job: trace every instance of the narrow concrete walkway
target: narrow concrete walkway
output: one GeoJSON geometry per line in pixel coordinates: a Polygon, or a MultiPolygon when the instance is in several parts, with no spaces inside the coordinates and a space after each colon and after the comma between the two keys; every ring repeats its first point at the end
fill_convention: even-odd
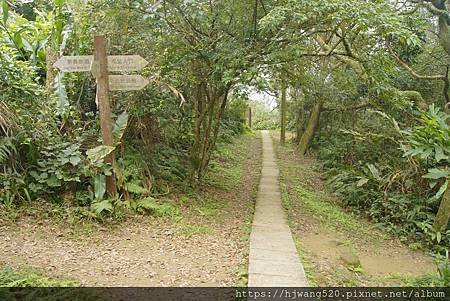
{"type": "Polygon", "coordinates": [[[276,161],[271,138],[268,131],[262,131],[263,145],[263,160],[262,175],[257,196],[255,212],[250,239],[249,268],[249,274],[248,287],[298,287],[307,286],[306,278],[303,267],[299,259],[296,249],[281,201],[281,197],[278,180],[279,174],[279,170],[276,161]]]}

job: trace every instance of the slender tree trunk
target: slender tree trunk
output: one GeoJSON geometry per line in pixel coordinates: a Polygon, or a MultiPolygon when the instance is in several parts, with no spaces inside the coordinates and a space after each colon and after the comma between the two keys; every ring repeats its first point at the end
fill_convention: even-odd
{"type": "MultiPolygon", "coordinates": [[[[439,28],[438,35],[440,43],[444,50],[450,55],[450,32],[449,28],[448,17],[443,15],[439,15],[438,18],[438,26],[439,28]]],[[[434,0],[433,5],[437,8],[443,11],[446,11],[445,2],[447,1],[441,0],[434,0]]]]}
{"type": "Polygon", "coordinates": [[[300,92],[300,95],[297,95],[298,105],[296,123],[296,136],[294,141],[297,145],[299,143],[305,129],[305,119],[304,104],[302,95],[300,92]]]}
{"type": "MultiPolygon", "coordinates": [[[[450,183],[444,193],[444,194],[439,207],[433,227],[437,231],[445,231],[450,217],[450,183]]],[[[450,55],[450,33],[449,26],[448,17],[441,14],[438,18],[438,24],[439,30],[438,34],[441,45],[446,52],[446,53],[450,55]]],[[[448,92],[449,83],[448,76],[448,66],[447,68],[446,79],[444,87],[444,94],[446,102],[444,109],[447,113],[450,113],[450,106],[448,92]]],[[[448,7],[445,7],[446,1],[440,0],[431,1],[435,7],[439,9],[448,11],[448,7]]],[[[450,119],[448,121],[450,124],[450,119]]]]}
{"type": "Polygon", "coordinates": [[[194,139],[193,144],[190,151],[190,162],[191,168],[189,177],[192,185],[194,183],[197,177],[197,172],[201,163],[200,162],[199,154],[200,154],[202,146],[202,125],[206,115],[207,114],[205,97],[203,93],[203,83],[199,83],[195,90],[192,96],[196,99],[195,120],[192,130],[194,139]]]}
{"type": "Polygon", "coordinates": [[[201,182],[206,172],[210,159],[212,151],[216,143],[221,122],[227,102],[227,96],[230,87],[211,87],[204,83],[203,83],[198,85],[195,92],[195,96],[197,100],[197,108],[196,117],[193,129],[194,138],[194,142],[190,152],[191,171],[190,176],[191,184],[194,186],[201,182]]]}
{"type": "Polygon", "coordinates": [[[222,91],[219,97],[219,98],[223,98],[221,100],[220,108],[218,108],[217,116],[215,116],[215,123],[212,136],[209,140],[209,144],[207,146],[207,150],[206,155],[203,162],[204,162],[203,168],[199,180],[201,180],[205,173],[209,164],[211,158],[211,154],[217,140],[222,118],[225,111],[226,105],[227,104],[229,87],[227,87],[224,92],[222,91]]]}
{"type": "Polygon", "coordinates": [[[303,107],[300,107],[298,110],[297,116],[296,127],[296,133],[295,142],[297,145],[300,141],[305,129],[304,116],[304,112],[303,107]]]}
{"type": "Polygon", "coordinates": [[[286,83],[284,78],[282,78],[281,89],[281,106],[280,104],[281,112],[281,122],[280,141],[281,145],[285,145],[286,135],[286,112],[287,108],[286,99],[286,83]]]}
{"type": "Polygon", "coordinates": [[[444,194],[441,202],[434,222],[433,227],[436,231],[443,232],[446,230],[450,216],[450,182],[449,185],[444,194]]]}
{"type": "Polygon", "coordinates": [[[323,105],[323,101],[320,99],[318,99],[315,104],[312,111],[305,130],[302,136],[298,145],[298,151],[301,155],[305,155],[310,146],[316,132],[317,128],[319,124],[320,116],[322,109],[323,105]]]}

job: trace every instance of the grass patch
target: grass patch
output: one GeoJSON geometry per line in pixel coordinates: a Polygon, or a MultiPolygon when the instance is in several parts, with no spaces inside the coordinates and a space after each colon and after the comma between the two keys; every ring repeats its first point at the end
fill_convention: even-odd
{"type": "MultiPolygon", "coordinates": [[[[386,239],[388,237],[381,233],[376,233],[367,228],[367,226],[363,222],[359,221],[357,217],[351,213],[346,212],[337,204],[328,199],[323,195],[318,193],[309,191],[300,185],[296,185],[293,189],[300,204],[315,217],[321,221],[326,227],[332,230],[343,231],[350,233],[353,233],[366,238],[373,237],[382,238],[386,239]]],[[[299,182],[299,179],[295,180],[299,182]]]]}
{"type": "Polygon", "coordinates": [[[338,206],[324,199],[323,197],[316,193],[308,191],[303,187],[297,184],[294,189],[297,194],[299,200],[306,208],[309,211],[317,218],[324,222],[324,221],[328,222],[331,226],[336,227],[343,227],[349,231],[363,231],[363,226],[355,220],[355,217],[350,214],[344,212],[340,210],[338,206]]]}
{"type": "Polygon", "coordinates": [[[48,277],[44,275],[40,272],[29,268],[21,270],[14,269],[10,267],[4,267],[0,269],[0,287],[76,287],[80,286],[79,282],[75,280],[59,278],[54,278],[48,277]]]}
{"type": "MultiPolygon", "coordinates": [[[[236,281],[235,286],[238,287],[247,287],[248,283],[248,263],[249,249],[248,249],[250,241],[250,237],[252,228],[252,220],[251,216],[253,216],[253,212],[252,211],[252,215],[247,218],[245,222],[241,227],[241,234],[240,239],[247,247],[246,251],[245,252],[245,258],[238,268],[235,273],[236,275],[236,281]]],[[[256,194],[254,198],[256,199],[256,194]]]]}
{"type": "Polygon", "coordinates": [[[88,288],[80,288],[80,284],[77,280],[70,279],[51,277],[46,276],[41,272],[30,268],[16,269],[9,267],[2,267],[0,270],[0,300],[9,301],[29,300],[46,301],[77,300],[95,301],[100,300],[104,300],[94,289],[88,288]]]}
{"type": "MultiPolygon", "coordinates": [[[[282,205],[285,210],[289,210],[291,208],[291,204],[290,202],[288,193],[284,178],[283,177],[283,176],[280,172],[280,182],[279,182],[281,194],[281,201],[282,205]]],[[[290,223],[290,220],[289,221],[290,223]]]]}
{"type": "Polygon", "coordinates": [[[308,285],[309,286],[313,287],[317,287],[318,285],[317,281],[314,275],[314,272],[315,268],[308,256],[305,253],[302,247],[300,242],[297,238],[293,237],[296,248],[299,255],[306,274],[308,285]]]}
{"type": "Polygon", "coordinates": [[[210,218],[217,217],[222,209],[226,207],[226,205],[224,201],[215,198],[209,197],[200,200],[200,205],[199,203],[196,207],[195,205],[195,210],[202,216],[208,217],[210,218]]]}
{"type": "Polygon", "coordinates": [[[136,201],[135,205],[137,211],[148,212],[155,216],[160,217],[170,218],[176,221],[181,219],[182,217],[180,210],[177,206],[167,201],[163,202],[159,202],[155,199],[151,197],[149,197],[136,201]]]}
{"type": "Polygon", "coordinates": [[[217,150],[213,160],[210,162],[210,169],[205,178],[205,182],[209,185],[228,192],[231,192],[240,187],[243,176],[243,170],[241,162],[245,161],[247,153],[246,137],[242,137],[235,140],[233,144],[227,144],[221,143],[217,145],[217,150]]]}
{"type": "Polygon", "coordinates": [[[442,278],[436,273],[428,273],[418,276],[406,274],[395,273],[388,276],[383,279],[386,280],[391,280],[398,281],[402,286],[415,287],[442,287],[446,286],[442,278]]]}
{"type": "Polygon", "coordinates": [[[205,234],[209,234],[213,232],[211,228],[207,226],[199,225],[195,225],[183,223],[180,226],[178,233],[183,236],[189,236],[205,234]]]}
{"type": "Polygon", "coordinates": [[[236,282],[235,287],[241,287],[246,288],[248,284],[248,263],[246,266],[242,266],[236,271],[236,275],[237,279],[236,282]]]}

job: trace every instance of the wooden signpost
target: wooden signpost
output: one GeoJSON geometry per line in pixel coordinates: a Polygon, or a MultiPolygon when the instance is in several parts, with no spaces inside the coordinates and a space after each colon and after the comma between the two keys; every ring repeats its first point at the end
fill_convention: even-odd
{"type": "MultiPolygon", "coordinates": [[[[149,63],[139,55],[113,55],[108,57],[108,71],[113,72],[118,72],[139,71],[149,63]]],[[[94,56],[90,55],[85,55],[83,56],[64,56],[60,58],[55,62],[54,66],[62,71],[67,72],[87,72],[91,70],[91,65],[94,60],[94,56]]]]}
{"type": "MultiPolygon", "coordinates": [[[[111,110],[109,102],[109,91],[126,91],[139,90],[145,87],[150,81],[139,75],[109,75],[109,72],[123,72],[136,71],[140,70],[149,63],[138,55],[121,55],[107,56],[107,39],[102,35],[98,35],[94,37],[94,55],[76,56],[64,56],[57,60],[54,66],[64,72],[91,72],[97,80],[97,98],[100,117],[100,121],[103,143],[104,145],[113,146],[112,124],[111,117],[111,110]]],[[[106,177],[106,186],[109,197],[114,197],[117,192],[114,174],[106,177]]],[[[114,165],[114,152],[105,157],[105,162],[114,165]]]]}
{"type": "Polygon", "coordinates": [[[109,89],[112,91],[125,91],[140,90],[146,86],[149,82],[148,80],[140,75],[110,75],[109,78],[109,89]]]}

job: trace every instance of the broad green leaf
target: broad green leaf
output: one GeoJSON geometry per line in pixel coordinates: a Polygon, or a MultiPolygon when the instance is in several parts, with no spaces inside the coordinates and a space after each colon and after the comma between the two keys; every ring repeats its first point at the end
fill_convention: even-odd
{"type": "Polygon", "coordinates": [[[2,0],[2,20],[4,25],[6,25],[6,23],[9,17],[9,7],[7,2],[5,1],[7,0],[2,0]]]}
{"type": "Polygon", "coordinates": [[[367,164],[368,167],[374,177],[378,180],[382,179],[381,178],[380,173],[376,167],[372,164],[367,164]]]}
{"type": "Polygon", "coordinates": [[[96,214],[100,214],[104,211],[112,212],[113,210],[113,206],[110,200],[103,200],[103,201],[92,203],[91,208],[96,214]]]}
{"type": "Polygon", "coordinates": [[[426,159],[430,156],[433,151],[433,148],[429,147],[427,148],[420,154],[420,158],[425,159],[426,159]]]}
{"type": "Polygon", "coordinates": [[[429,169],[427,174],[422,177],[425,178],[430,179],[434,179],[436,180],[442,178],[447,178],[449,175],[449,171],[441,169],[435,168],[431,169],[429,169]]]}
{"type": "Polygon", "coordinates": [[[25,47],[24,46],[21,33],[22,32],[18,31],[14,33],[13,37],[12,37],[14,42],[17,47],[21,48],[25,47]]]}
{"type": "Polygon", "coordinates": [[[81,160],[82,159],[78,156],[71,156],[70,159],[70,163],[74,166],[78,165],[78,164],[81,160]]]}
{"type": "Polygon", "coordinates": [[[104,195],[106,191],[106,179],[105,175],[99,174],[101,175],[97,175],[94,180],[94,194],[96,199],[103,199],[104,195]]]}
{"type": "Polygon", "coordinates": [[[448,181],[446,181],[440,188],[438,192],[437,192],[435,196],[437,198],[435,199],[439,199],[446,190],[448,186],[448,181]]]}
{"type": "Polygon", "coordinates": [[[441,237],[441,232],[437,232],[436,235],[436,239],[437,243],[440,243],[441,239],[442,235],[441,237]]]}
{"type": "Polygon", "coordinates": [[[126,190],[129,192],[136,194],[142,194],[147,192],[147,190],[139,185],[133,182],[129,182],[131,183],[126,183],[126,190]]]}
{"type": "Polygon", "coordinates": [[[407,155],[413,156],[417,156],[417,155],[422,153],[424,150],[424,148],[422,147],[419,147],[411,149],[410,150],[406,152],[404,156],[409,156],[407,155]]]}
{"type": "Polygon", "coordinates": [[[54,0],[54,5],[58,7],[63,5],[65,4],[65,0],[54,0]]]}
{"type": "Polygon", "coordinates": [[[365,178],[361,178],[357,183],[357,187],[360,187],[366,184],[369,180],[370,179],[365,178]]]}
{"type": "Polygon", "coordinates": [[[109,154],[115,150],[115,147],[111,146],[101,145],[89,150],[86,153],[88,158],[91,163],[94,163],[99,161],[103,159],[109,154]]]}
{"type": "Polygon", "coordinates": [[[61,186],[61,181],[57,176],[53,175],[49,177],[46,181],[46,182],[49,187],[57,187],[61,186]]]}
{"type": "Polygon", "coordinates": [[[437,146],[435,149],[435,158],[437,162],[440,162],[442,160],[447,160],[449,158],[448,156],[444,154],[443,149],[441,146],[437,146]]]}
{"type": "Polygon", "coordinates": [[[113,127],[113,131],[114,139],[116,144],[120,142],[120,140],[121,140],[126,128],[128,120],[128,116],[127,112],[124,112],[119,115],[114,123],[113,127]]]}
{"type": "Polygon", "coordinates": [[[57,111],[59,115],[61,115],[66,111],[70,104],[69,101],[63,80],[63,73],[61,72],[55,77],[54,84],[54,90],[55,94],[57,97],[57,111]]]}

